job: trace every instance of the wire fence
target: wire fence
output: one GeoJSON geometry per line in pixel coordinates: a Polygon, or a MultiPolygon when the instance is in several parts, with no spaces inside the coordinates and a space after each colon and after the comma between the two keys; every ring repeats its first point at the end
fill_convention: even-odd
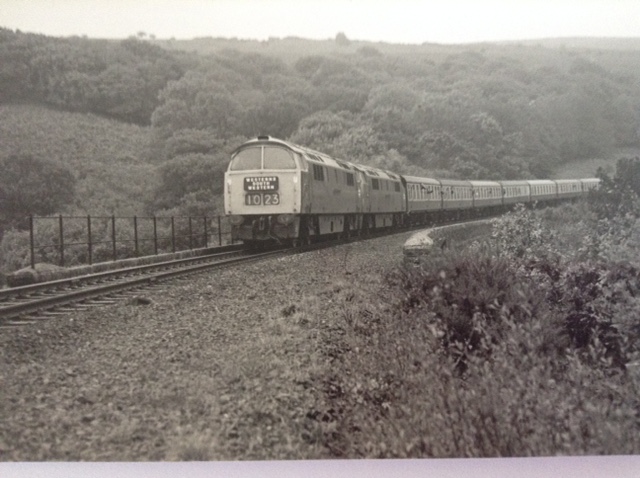
{"type": "Polygon", "coordinates": [[[39,262],[45,262],[65,267],[117,260],[231,244],[231,227],[223,216],[204,217],[200,216],[136,216],[130,217],[108,216],[28,216],[30,260],[32,269],[39,262]]]}

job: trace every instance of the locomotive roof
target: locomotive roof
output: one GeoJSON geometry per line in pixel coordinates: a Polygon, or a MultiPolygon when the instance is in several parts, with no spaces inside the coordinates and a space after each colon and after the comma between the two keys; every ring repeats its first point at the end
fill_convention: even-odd
{"type": "Polygon", "coordinates": [[[269,136],[259,136],[255,139],[249,140],[241,145],[232,152],[232,155],[236,154],[238,151],[247,147],[261,145],[275,145],[287,148],[304,156],[307,160],[327,164],[344,169],[352,170],[356,169],[364,172],[369,176],[400,180],[397,174],[384,170],[372,167],[354,163],[344,160],[335,158],[324,153],[290,142],[269,136]]]}

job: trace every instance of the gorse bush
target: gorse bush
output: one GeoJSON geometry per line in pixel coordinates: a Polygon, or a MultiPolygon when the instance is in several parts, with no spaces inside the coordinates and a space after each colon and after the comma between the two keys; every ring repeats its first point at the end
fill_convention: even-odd
{"type": "Polygon", "coordinates": [[[553,247],[555,234],[543,222],[534,210],[526,208],[524,204],[518,204],[513,211],[494,221],[491,237],[498,252],[501,256],[511,259],[522,259],[526,260],[535,259],[549,259],[558,255],[553,247]]]}

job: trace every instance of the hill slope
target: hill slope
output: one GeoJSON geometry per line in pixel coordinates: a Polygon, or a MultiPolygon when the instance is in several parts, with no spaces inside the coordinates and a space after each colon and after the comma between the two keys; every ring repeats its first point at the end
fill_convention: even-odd
{"type": "Polygon", "coordinates": [[[90,114],[62,112],[35,105],[0,105],[0,156],[25,155],[55,159],[68,166],[77,178],[76,202],[64,213],[133,215],[143,213],[145,201],[157,184],[156,167],[149,162],[148,151],[151,129],[103,118],[90,114]]]}
{"type": "Polygon", "coordinates": [[[622,158],[632,158],[640,156],[640,149],[636,148],[621,148],[607,157],[587,159],[588,160],[573,161],[562,165],[557,168],[552,176],[555,179],[570,179],[590,177],[594,177],[599,167],[601,167],[610,175],[615,172],[617,161],[622,158]]]}

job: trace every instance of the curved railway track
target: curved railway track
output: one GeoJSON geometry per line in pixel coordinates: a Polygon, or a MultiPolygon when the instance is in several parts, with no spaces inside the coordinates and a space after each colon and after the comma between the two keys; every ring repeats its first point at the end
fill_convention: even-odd
{"type": "MultiPolygon", "coordinates": [[[[240,246],[200,256],[120,269],[116,270],[0,290],[0,329],[10,327],[25,325],[86,308],[109,304],[135,297],[140,289],[147,289],[167,280],[216,268],[232,266],[286,254],[299,253],[333,246],[344,243],[370,239],[384,235],[404,233],[412,229],[425,228],[427,224],[399,230],[391,230],[371,231],[365,235],[321,241],[292,248],[288,246],[277,246],[261,251],[249,250],[240,246]]],[[[463,222],[464,221],[440,221],[432,226],[463,222]]]]}
{"type": "Polygon", "coordinates": [[[163,281],[216,268],[232,266],[288,253],[292,249],[276,248],[259,252],[238,248],[230,251],[220,252],[196,257],[128,268],[25,286],[0,290],[0,328],[24,325],[90,306],[109,304],[132,297],[141,289],[153,286],[163,281]]]}

